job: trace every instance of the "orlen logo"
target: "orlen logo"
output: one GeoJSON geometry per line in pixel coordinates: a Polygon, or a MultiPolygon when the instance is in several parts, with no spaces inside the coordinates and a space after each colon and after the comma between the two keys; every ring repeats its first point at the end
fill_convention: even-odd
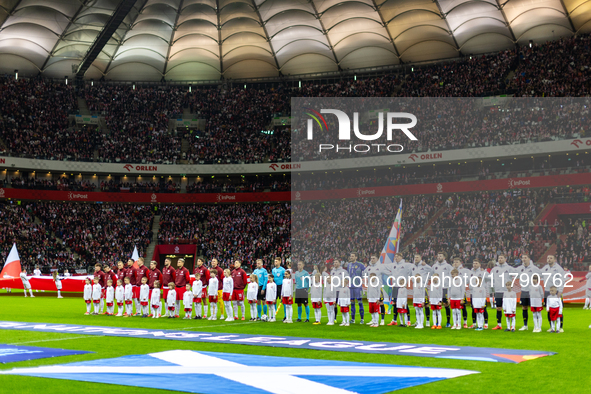
{"type": "Polygon", "coordinates": [[[508,183],[509,187],[510,188],[514,188],[522,186],[530,186],[531,182],[531,180],[526,180],[528,181],[522,180],[517,180],[509,179],[508,183]]]}
{"type": "Polygon", "coordinates": [[[579,148],[584,145],[591,146],[591,139],[589,139],[584,142],[582,140],[578,139],[577,139],[573,141],[572,140],[571,145],[573,145],[577,147],[575,148],[579,148]]]}
{"type": "Polygon", "coordinates": [[[436,192],[438,193],[442,193],[443,191],[443,185],[440,183],[438,183],[436,188],[436,192]]]}
{"type": "Polygon", "coordinates": [[[157,171],[157,166],[152,166],[138,165],[134,167],[134,166],[130,164],[127,164],[122,167],[124,168],[129,172],[130,172],[135,169],[137,171],[157,171]]]}
{"type": "MultiPolygon", "coordinates": [[[[309,111],[305,113],[312,118],[307,120],[307,139],[312,141],[313,137],[314,120],[321,131],[329,131],[326,121],[321,114],[331,114],[336,116],[339,124],[338,139],[342,141],[351,141],[351,122],[349,117],[345,112],[335,109],[321,109],[320,113],[310,108],[304,108],[309,111]]],[[[417,141],[417,138],[408,130],[417,124],[417,119],[415,115],[408,113],[387,112],[386,126],[387,140],[392,141],[393,130],[401,130],[411,141],[417,141]],[[399,118],[410,119],[410,123],[393,123],[394,119],[401,119],[399,118]]],[[[344,146],[329,144],[319,144],[319,152],[326,150],[332,150],[365,153],[375,149],[377,152],[384,151],[395,153],[403,152],[404,148],[401,144],[357,144],[344,146]]],[[[378,113],[378,129],[373,135],[362,134],[359,129],[359,112],[353,112],[353,131],[356,138],[363,141],[373,141],[378,139],[382,136],[384,129],[384,112],[378,113]]]]}
{"type": "Polygon", "coordinates": [[[276,171],[276,170],[279,166],[280,165],[274,163],[269,166],[269,167],[275,171],[276,171]]]}
{"type": "Polygon", "coordinates": [[[419,156],[416,154],[412,154],[408,157],[414,162],[417,160],[426,160],[441,159],[442,157],[442,153],[433,153],[431,154],[423,154],[419,156]]]}
{"type": "Polygon", "coordinates": [[[67,194],[69,195],[68,196],[69,200],[80,199],[88,199],[88,194],[76,194],[71,192],[67,194]]]}
{"type": "Polygon", "coordinates": [[[361,197],[362,196],[371,195],[375,195],[376,193],[375,189],[364,189],[358,188],[357,191],[357,195],[361,197]]]}
{"type": "Polygon", "coordinates": [[[157,202],[157,195],[153,193],[152,195],[151,193],[151,202],[157,202]]]}
{"type": "Polygon", "coordinates": [[[217,201],[235,201],[236,199],[236,195],[228,195],[218,194],[217,197],[217,201]]]}

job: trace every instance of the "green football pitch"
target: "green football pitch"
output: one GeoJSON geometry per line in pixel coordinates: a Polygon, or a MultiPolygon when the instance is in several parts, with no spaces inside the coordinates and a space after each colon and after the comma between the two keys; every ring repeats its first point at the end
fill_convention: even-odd
{"type": "MultiPolygon", "coordinates": [[[[448,329],[434,330],[382,326],[375,328],[357,324],[349,327],[326,326],[326,315],[321,326],[308,323],[257,322],[239,321],[230,322],[201,320],[128,318],[105,316],[84,316],[85,304],[80,297],[55,298],[55,293],[36,293],[36,298],[24,298],[20,292],[9,295],[0,290],[0,320],[9,321],[88,325],[248,334],[321,338],[461,346],[487,347],[551,351],[558,354],[516,364],[414,357],[251,346],[232,344],[188,342],[167,340],[94,336],[90,335],[0,330],[0,343],[91,351],[96,353],[5,364],[0,364],[1,369],[7,369],[69,363],[178,349],[348,361],[472,370],[481,373],[442,381],[403,390],[409,393],[427,392],[432,393],[516,393],[580,393],[589,392],[591,377],[589,370],[591,363],[591,311],[583,310],[581,305],[568,305],[564,311],[566,332],[559,334],[547,333],[548,321],[544,322],[543,333],[532,333],[533,322],[530,315],[530,330],[526,332],[510,332],[486,330],[481,332],[465,329],[458,331],[448,329]]],[[[0,377],[1,393],[35,393],[52,394],[120,392],[149,394],[166,392],[159,390],[52,379],[5,375],[0,377]]],[[[489,308],[490,323],[495,321],[495,313],[489,308]]],[[[522,319],[518,312],[517,328],[521,327],[522,319]]],[[[297,316],[297,306],[294,306],[294,321],[297,316]]],[[[386,316],[386,322],[391,321],[391,316],[386,316]]],[[[284,316],[281,308],[278,317],[284,316]]]]}

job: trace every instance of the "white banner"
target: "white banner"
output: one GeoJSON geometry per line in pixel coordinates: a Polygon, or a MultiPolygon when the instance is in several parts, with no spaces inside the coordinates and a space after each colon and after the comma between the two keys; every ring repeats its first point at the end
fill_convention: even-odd
{"type": "Polygon", "coordinates": [[[11,157],[0,157],[0,170],[4,168],[10,169],[67,172],[148,175],[172,175],[237,174],[281,173],[344,169],[373,168],[394,165],[406,165],[447,162],[479,161],[484,159],[521,157],[573,152],[584,152],[591,149],[591,138],[545,142],[443,151],[436,152],[416,153],[403,152],[373,157],[371,161],[364,158],[345,159],[325,161],[314,161],[295,163],[274,163],[211,165],[187,165],[139,164],[86,162],[40,160],[11,157]]]}

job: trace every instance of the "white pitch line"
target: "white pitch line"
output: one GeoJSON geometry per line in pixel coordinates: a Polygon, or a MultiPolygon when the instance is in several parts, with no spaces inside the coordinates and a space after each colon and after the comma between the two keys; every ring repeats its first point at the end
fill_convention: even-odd
{"type": "Polygon", "coordinates": [[[248,324],[257,323],[248,321],[242,322],[240,320],[240,322],[224,324],[216,325],[212,325],[210,326],[206,325],[202,326],[188,327],[182,328],[182,330],[185,330],[197,328],[206,328],[210,327],[213,328],[226,326],[230,326],[244,324],[248,324]]]}
{"type": "MultiPolygon", "coordinates": [[[[7,345],[16,345],[33,343],[48,342],[56,341],[71,340],[77,339],[90,338],[90,337],[86,335],[87,336],[81,336],[65,338],[51,339],[44,340],[30,341],[11,343],[7,345]]],[[[98,337],[103,337],[102,335],[98,337]]]]}

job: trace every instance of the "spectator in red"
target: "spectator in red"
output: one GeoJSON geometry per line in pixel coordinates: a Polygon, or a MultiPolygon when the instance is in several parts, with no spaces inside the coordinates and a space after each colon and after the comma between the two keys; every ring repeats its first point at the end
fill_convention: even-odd
{"type": "Polygon", "coordinates": [[[175,282],[175,290],[177,295],[176,299],[177,299],[176,303],[175,314],[176,317],[179,317],[180,302],[183,298],[183,295],[186,289],[185,288],[187,283],[190,283],[190,274],[187,268],[183,267],[185,262],[182,258],[177,261],[177,266],[175,282]]]}
{"type": "Polygon", "coordinates": [[[232,297],[234,313],[234,319],[238,321],[238,307],[242,308],[242,320],[245,320],[244,295],[244,289],[247,284],[247,275],[245,271],[241,268],[241,261],[236,260],[234,265],[234,269],[231,275],[233,280],[234,286],[232,297]]]}

